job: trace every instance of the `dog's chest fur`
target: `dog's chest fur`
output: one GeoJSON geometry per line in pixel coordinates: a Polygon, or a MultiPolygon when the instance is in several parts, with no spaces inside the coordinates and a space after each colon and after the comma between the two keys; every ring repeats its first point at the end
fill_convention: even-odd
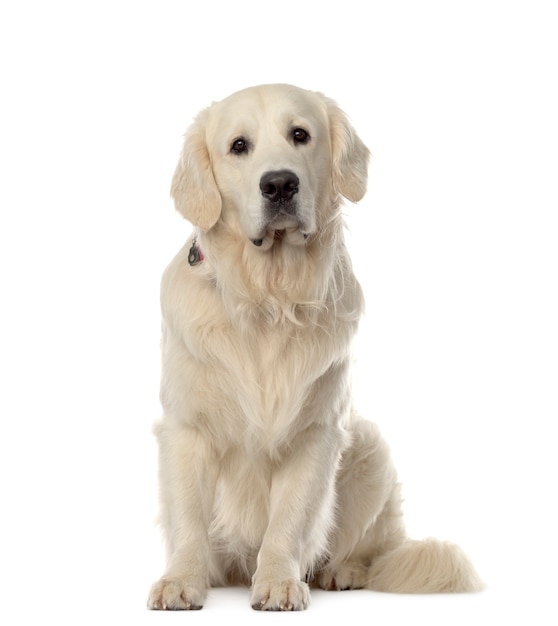
{"type": "Polygon", "coordinates": [[[332,303],[327,304],[306,319],[295,320],[286,318],[276,321],[255,318],[252,324],[231,319],[231,306],[223,301],[225,295],[201,272],[195,272],[184,262],[185,248],[168,267],[163,280],[164,302],[163,363],[170,361],[174,365],[163,371],[161,398],[166,412],[178,414],[190,424],[205,430],[218,447],[220,442],[234,442],[249,449],[277,450],[318,417],[311,409],[313,403],[329,370],[346,366],[346,345],[356,330],[361,302],[336,302],[336,308],[346,312],[349,307],[358,309],[345,317],[332,315],[332,303]]]}

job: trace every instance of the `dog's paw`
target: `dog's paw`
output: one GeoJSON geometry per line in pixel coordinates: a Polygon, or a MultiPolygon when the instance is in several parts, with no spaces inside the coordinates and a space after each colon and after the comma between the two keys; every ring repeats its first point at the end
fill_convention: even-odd
{"type": "Polygon", "coordinates": [[[166,578],[164,577],[152,585],[147,604],[149,609],[156,610],[198,610],[202,608],[206,596],[207,590],[204,586],[197,586],[190,583],[190,581],[178,578],[166,578]]]}
{"type": "Polygon", "coordinates": [[[267,581],[263,583],[255,582],[252,591],[251,602],[252,608],[256,610],[273,611],[297,611],[306,609],[310,601],[310,594],[308,586],[305,582],[295,579],[289,579],[279,582],[273,582],[267,581]]]}
{"type": "Polygon", "coordinates": [[[367,569],[362,563],[346,562],[337,567],[334,571],[328,568],[320,573],[317,580],[318,586],[325,590],[336,591],[354,589],[360,589],[364,587],[366,579],[367,569]]]}

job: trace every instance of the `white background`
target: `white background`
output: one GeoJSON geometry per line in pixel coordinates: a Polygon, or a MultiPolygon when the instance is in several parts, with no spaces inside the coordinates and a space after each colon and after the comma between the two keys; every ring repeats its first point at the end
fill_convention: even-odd
{"type": "Polygon", "coordinates": [[[487,583],[487,591],[473,596],[401,597],[366,592],[314,593],[310,611],[289,618],[317,624],[329,617],[365,624],[494,624],[513,619],[538,625],[556,623],[556,436],[558,364],[558,124],[558,22],[549,2],[531,1],[283,2],[52,2],[4,2],[0,9],[0,255],[1,463],[0,604],[3,624],[38,623],[53,616],[57,623],[216,623],[231,617],[266,621],[250,609],[247,590],[213,590],[203,611],[189,615],[147,612],[144,607],[149,585],[162,571],[162,551],[153,521],[156,514],[156,450],[150,426],[158,416],[159,340],[158,284],[161,272],[190,230],[174,211],[167,192],[185,128],[199,109],[233,91],[257,83],[288,82],[327,93],[344,108],[373,154],[369,192],[360,204],[345,207],[354,263],[369,303],[356,350],[355,394],[362,413],[378,422],[390,442],[403,485],[409,534],[452,539],[466,548],[487,583]]]}

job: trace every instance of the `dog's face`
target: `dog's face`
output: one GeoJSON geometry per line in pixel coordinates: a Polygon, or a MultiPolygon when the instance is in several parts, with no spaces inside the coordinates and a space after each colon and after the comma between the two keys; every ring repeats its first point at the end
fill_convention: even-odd
{"type": "Polygon", "coordinates": [[[268,249],[278,237],[296,245],[303,245],[308,236],[318,231],[334,204],[338,193],[356,202],[365,193],[368,152],[338,107],[323,95],[286,85],[265,85],[244,90],[214,104],[200,114],[186,135],[184,150],[173,180],[172,193],[179,211],[194,224],[208,231],[220,219],[239,230],[257,247],[268,249]]]}
{"type": "Polygon", "coordinates": [[[327,115],[323,103],[312,94],[284,89],[264,89],[255,93],[250,89],[217,104],[211,112],[207,130],[207,141],[215,179],[223,200],[224,212],[230,209],[236,212],[243,231],[255,244],[264,246],[272,241],[275,232],[282,231],[294,242],[303,242],[305,237],[316,230],[316,208],[324,203],[322,196],[329,183],[327,176],[331,170],[331,150],[327,115]]]}

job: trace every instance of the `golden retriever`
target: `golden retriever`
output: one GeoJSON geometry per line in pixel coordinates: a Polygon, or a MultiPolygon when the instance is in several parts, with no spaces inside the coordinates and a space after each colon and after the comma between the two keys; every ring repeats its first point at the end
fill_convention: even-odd
{"type": "Polygon", "coordinates": [[[369,152],[339,107],[324,95],[287,85],[264,85],[240,91],[202,111],[187,132],[171,190],[177,210],[194,226],[194,233],[163,274],[161,293],[163,323],[161,401],[164,415],[154,430],[158,439],[161,524],[166,542],[167,563],[164,575],[151,589],[147,606],[153,609],[200,609],[210,586],[245,583],[251,585],[251,606],[259,610],[302,610],[309,605],[309,584],[331,590],[357,588],[399,592],[473,591],[482,584],[460,547],[436,540],[417,541],[408,539],[402,519],[400,489],[387,447],[376,426],[356,413],[351,403],[351,345],[363,308],[363,296],[344,243],[341,197],[357,203],[366,191],[369,152]]]}

